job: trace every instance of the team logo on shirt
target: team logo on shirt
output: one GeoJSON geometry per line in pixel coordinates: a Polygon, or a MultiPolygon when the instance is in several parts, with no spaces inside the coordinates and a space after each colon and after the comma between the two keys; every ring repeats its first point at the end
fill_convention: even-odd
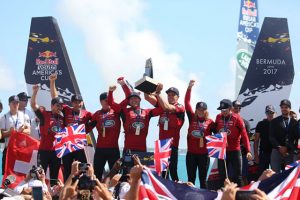
{"type": "Polygon", "coordinates": [[[223,128],[219,130],[219,133],[224,132],[228,135],[232,134],[230,133],[232,132],[228,129],[226,130],[223,128]]]}
{"type": "Polygon", "coordinates": [[[113,120],[106,120],[104,124],[104,127],[113,127],[115,125],[115,121],[113,120]]]}
{"type": "Polygon", "coordinates": [[[51,126],[51,131],[54,132],[59,132],[61,129],[61,127],[57,126],[53,126],[52,128],[51,126]]]}
{"type": "Polygon", "coordinates": [[[140,122],[134,122],[132,125],[132,127],[133,127],[136,129],[139,125],[141,130],[142,129],[145,127],[144,123],[140,122]]]}
{"type": "Polygon", "coordinates": [[[204,132],[203,131],[195,130],[191,132],[192,136],[194,136],[196,138],[200,138],[204,137],[204,132]]]}
{"type": "Polygon", "coordinates": [[[164,122],[169,120],[168,119],[167,117],[166,117],[160,117],[159,122],[162,124],[166,123],[164,122]]]}

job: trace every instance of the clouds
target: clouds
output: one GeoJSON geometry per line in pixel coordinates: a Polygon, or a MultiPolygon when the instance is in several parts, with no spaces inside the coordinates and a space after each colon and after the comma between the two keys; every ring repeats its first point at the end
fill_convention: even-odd
{"type": "Polygon", "coordinates": [[[85,1],[77,0],[64,0],[61,6],[63,15],[78,27],[84,35],[86,48],[89,56],[98,67],[98,71],[102,80],[109,84],[114,83],[119,76],[124,76],[132,83],[141,78],[144,71],[145,60],[151,56],[153,62],[155,79],[165,84],[165,88],[172,86],[178,87],[182,95],[188,83],[188,78],[192,76],[191,74],[186,72],[180,68],[181,56],[175,52],[167,52],[162,40],[156,31],[150,30],[147,26],[147,22],[143,15],[146,10],[147,6],[143,1],[137,0],[124,1],[120,0],[109,1],[101,0],[89,0],[85,1]]]}
{"type": "Polygon", "coordinates": [[[0,78],[1,82],[0,87],[0,91],[7,91],[11,92],[11,91],[16,89],[17,86],[16,79],[14,78],[12,69],[7,65],[4,62],[0,56],[0,78]]]}

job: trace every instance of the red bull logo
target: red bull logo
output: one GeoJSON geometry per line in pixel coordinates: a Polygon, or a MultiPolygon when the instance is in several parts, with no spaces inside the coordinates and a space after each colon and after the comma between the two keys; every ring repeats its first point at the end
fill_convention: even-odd
{"type": "Polygon", "coordinates": [[[256,8],[255,2],[253,2],[249,0],[245,0],[243,6],[249,8],[256,8]]]}
{"type": "Polygon", "coordinates": [[[242,11],[242,15],[246,15],[254,17],[257,17],[258,13],[257,15],[257,9],[252,10],[247,8],[244,8],[243,6],[242,11]]]}
{"type": "Polygon", "coordinates": [[[57,57],[56,54],[56,52],[54,52],[47,50],[48,51],[40,52],[39,53],[39,57],[46,58],[57,57]]]}

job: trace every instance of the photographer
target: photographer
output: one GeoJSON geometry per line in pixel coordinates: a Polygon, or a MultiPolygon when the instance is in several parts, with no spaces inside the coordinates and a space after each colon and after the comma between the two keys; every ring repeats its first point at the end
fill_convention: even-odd
{"type": "Polygon", "coordinates": [[[21,194],[27,194],[31,193],[32,187],[36,187],[38,186],[42,187],[43,191],[44,192],[48,192],[48,188],[46,183],[45,180],[45,175],[44,171],[42,167],[37,167],[33,166],[33,167],[27,175],[25,179],[16,186],[15,191],[21,194]]]}
{"type": "Polygon", "coordinates": [[[134,199],[138,199],[138,191],[140,179],[143,168],[138,156],[137,155],[125,154],[123,158],[121,160],[122,162],[121,167],[122,175],[119,179],[118,182],[115,187],[109,189],[113,191],[113,197],[116,199],[126,199],[130,200],[134,199]]]}
{"type": "Polygon", "coordinates": [[[88,163],[81,163],[75,160],[72,164],[71,170],[71,174],[65,183],[65,185],[61,193],[60,194],[60,198],[58,199],[64,200],[77,198],[78,199],[100,199],[100,198],[105,200],[107,199],[111,200],[112,196],[104,184],[101,184],[94,174],[94,170],[92,166],[88,163]]]}

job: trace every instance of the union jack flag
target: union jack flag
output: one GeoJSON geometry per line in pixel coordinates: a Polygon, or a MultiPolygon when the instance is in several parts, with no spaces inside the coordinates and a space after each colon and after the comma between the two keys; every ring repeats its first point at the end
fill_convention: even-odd
{"type": "Polygon", "coordinates": [[[139,200],[174,200],[178,199],[182,200],[201,199],[213,200],[217,198],[218,193],[214,191],[200,189],[188,186],[189,185],[177,183],[171,180],[165,179],[153,172],[149,168],[145,167],[142,173],[141,180],[139,188],[139,200]]]}
{"type": "Polygon", "coordinates": [[[169,165],[169,159],[171,155],[171,146],[173,139],[174,138],[169,138],[167,139],[161,140],[157,140],[155,141],[154,156],[154,163],[155,169],[159,176],[160,174],[161,176],[161,172],[167,170],[167,169],[169,165]]]}
{"type": "Polygon", "coordinates": [[[84,148],[87,144],[86,134],[85,129],[85,125],[83,124],[80,125],[76,124],[74,125],[65,127],[65,128],[60,131],[56,133],[55,137],[54,146],[56,153],[57,157],[60,158],[68,154],[73,152],[84,148]]]}
{"type": "Polygon", "coordinates": [[[157,179],[152,173],[150,169],[144,168],[143,173],[142,171],[141,183],[139,193],[139,199],[144,200],[156,200],[160,199],[169,200],[178,199],[173,196],[173,195],[167,188],[167,187],[158,180],[157,179]]]}
{"type": "Polygon", "coordinates": [[[287,170],[294,167],[299,165],[300,161],[299,159],[298,161],[296,161],[293,163],[289,165],[287,165],[285,166],[285,170],[287,170]]]}
{"type": "Polygon", "coordinates": [[[207,143],[206,146],[208,150],[208,156],[220,159],[226,159],[226,152],[227,138],[227,134],[224,132],[222,132],[214,135],[206,136],[207,143]]]}

